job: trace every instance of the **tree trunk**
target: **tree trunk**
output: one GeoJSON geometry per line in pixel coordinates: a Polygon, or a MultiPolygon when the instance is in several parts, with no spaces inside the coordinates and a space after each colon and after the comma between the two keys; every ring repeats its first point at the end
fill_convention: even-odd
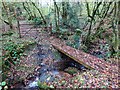
{"type": "Polygon", "coordinates": [[[7,4],[4,4],[6,3],[2,1],[2,4],[5,11],[8,18],[8,21],[10,29],[13,29],[12,19],[10,14],[9,7],[7,7],[7,4]]]}
{"type": "Polygon", "coordinates": [[[116,52],[120,52],[118,51],[119,49],[120,40],[119,42],[120,38],[119,36],[120,34],[120,0],[117,4],[117,17],[116,15],[117,19],[117,23],[116,36],[115,44],[116,46],[115,45],[116,52]]]}
{"type": "Polygon", "coordinates": [[[42,14],[42,13],[39,8],[35,5],[36,4],[32,2],[33,6],[37,9],[40,15],[43,20],[43,21],[46,26],[47,23],[45,19],[42,14]]]}
{"type": "Polygon", "coordinates": [[[19,38],[21,38],[20,27],[19,19],[20,15],[20,11],[16,10],[18,9],[14,7],[14,12],[17,23],[17,27],[19,36],[19,38]]]}
{"type": "Polygon", "coordinates": [[[62,2],[62,14],[63,24],[64,26],[67,19],[67,9],[66,11],[67,8],[67,4],[66,6],[67,2],[65,3],[66,2],[62,2]]]}
{"type": "Polygon", "coordinates": [[[59,9],[57,5],[55,0],[53,0],[54,2],[54,7],[55,13],[54,11],[55,18],[55,22],[57,31],[59,32],[59,9]]]}
{"type": "Polygon", "coordinates": [[[94,8],[92,14],[93,15],[90,15],[90,11],[88,2],[86,2],[87,11],[88,15],[89,18],[90,16],[90,25],[88,30],[88,34],[87,34],[85,42],[86,46],[88,46],[90,42],[90,38],[91,32],[92,24],[95,19],[95,16],[97,11],[99,7],[102,3],[103,2],[100,2],[98,3],[96,9],[94,4],[94,8]]]}
{"type": "Polygon", "coordinates": [[[29,5],[30,1],[29,4],[27,1],[26,3],[28,7],[29,8],[27,8],[30,13],[32,17],[35,17],[31,10],[31,6],[29,5]]]}
{"type": "Polygon", "coordinates": [[[19,38],[21,38],[20,26],[18,18],[17,19],[18,30],[19,32],[18,31],[19,35],[19,38]]]}
{"type": "Polygon", "coordinates": [[[31,16],[31,14],[27,8],[26,9],[25,2],[24,2],[22,3],[23,7],[27,13],[30,18],[31,16]]]}

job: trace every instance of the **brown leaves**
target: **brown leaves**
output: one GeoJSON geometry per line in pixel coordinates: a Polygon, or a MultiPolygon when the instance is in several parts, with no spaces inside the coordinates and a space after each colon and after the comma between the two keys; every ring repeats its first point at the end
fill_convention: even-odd
{"type": "MultiPolygon", "coordinates": [[[[107,76],[106,77],[96,78],[98,79],[94,78],[95,81],[94,84],[95,82],[94,86],[96,86],[98,81],[99,82],[102,80],[106,80],[109,76],[109,78],[114,78],[116,77],[117,79],[118,73],[118,66],[115,65],[107,62],[103,60],[89,54],[83,52],[79,50],[77,50],[69,46],[66,46],[63,42],[58,39],[54,37],[54,39],[51,39],[54,41],[50,41],[53,46],[61,52],[68,56],[69,57],[81,64],[87,67],[88,68],[92,67],[93,68],[99,71],[100,73],[98,74],[102,74],[107,76]],[[112,77],[111,76],[112,74],[112,77]]],[[[89,76],[86,76],[88,77],[85,77],[87,80],[89,76]]],[[[91,81],[91,79],[89,83],[94,83],[91,81]]],[[[76,80],[73,82],[77,82],[76,80]]],[[[108,85],[107,83],[104,85],[108,85]]],[[[116,80],[118,80],[113,79],[117,82],[116,80]]],[[[91,73],[90,76],[92,75],[91,73]]],[[[93,75],[94,77],[94,74],[93,75]]],[[[71,88],[71,85],[70,86],[71,88]]]]}
{"type": "Polygon", "coordinates": [[[53,40],[53,36],[51,41],[50,41],[53,46],[60,51],[69,57],[72,57],[73,60],[77,61],[77,62],[82,64],[88,68],[92,67],[93,68],[101,72],[104,72],[108,74],[108,73],[112,73],[111,67],[112,65],[112,69],[115,70],[116,70],[117,66],[111,64],[106,62],[103,60],[89,54],[83,52],[79,50],[77,50],[69,46],[67,46],[59,39],[54,37],[54,38],[53,40]]]}

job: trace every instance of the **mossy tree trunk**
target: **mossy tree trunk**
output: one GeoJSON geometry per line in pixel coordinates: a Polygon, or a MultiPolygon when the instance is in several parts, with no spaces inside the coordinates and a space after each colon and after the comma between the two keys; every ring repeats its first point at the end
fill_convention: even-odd
{"type": "Polygon", "coordinates": [[[111,53],[115,54],[113,53],[118,54],[119,50],[119,35],[120,25],[119,27],[120,23],[119,25],[120,19],[119,20],[120,16],[120,11],[119,13],[120,7],[120,1],[118,2],[116,2],[114,3],[115,7],[114,12],[112,25],[113,31],[113,35],[114,35],[112,43],[112,47],[114,52],[111,53]]]}
{"type": "Polygon", "coordinates": [[[116,13],[117,21],[117,27],[115,35],[115,49],[117,53],[119,52],[119,48],[120,44],[119,46],[120,42],[120,0],[117,4],[117,15],[116,13]]]}

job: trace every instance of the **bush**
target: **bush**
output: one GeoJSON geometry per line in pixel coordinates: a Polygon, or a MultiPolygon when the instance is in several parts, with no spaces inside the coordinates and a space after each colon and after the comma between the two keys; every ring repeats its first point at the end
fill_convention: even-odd
{"type": "Polygon", "coordinates": [[[34,22],[35,27],[37,27],[43,24],[42,20],[38,17],[37,17],[33,19],[33,24],[34,22]]]}

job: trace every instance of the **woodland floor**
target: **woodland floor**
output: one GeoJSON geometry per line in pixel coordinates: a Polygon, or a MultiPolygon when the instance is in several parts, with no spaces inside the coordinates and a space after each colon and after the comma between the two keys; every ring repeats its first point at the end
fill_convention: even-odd
{"type": "MultiPolygon", "coordinates": [[[[50,53],[52,52],[56,52],[58,51],[54,48],[53,47],[49,41],[51,36],[49,35],[48,31],[46,31],[41,28],[33,28],[33,26],[31,25],[24,25],[28,22],[24,21],[20,21],[21,27],[20,25],[21,31],[22,39],[33,38],[37,43],[38,44],[30,48],[29,52],[24,52],[28,55],[21,58],[22,59],[19,66],[14,67],[13,70],[14,73],[12,75],[12,72],[10,77],[14,77],[14,85],[10,87],[15,88],[21,87],[24,88],[34,88],[34,87],[36,84],[36,82],[41,75],[45,76],[44,73],[46,73],[45,75],[49,75],[43,79],[41,79],[45,85],[49,85],[52,89],[52,87],[61,88],[118,88],[118,81],[117,82],[116,79],[112,79],[111,77],[101,73],[99,71],[95,70],[90,70],[85,68],[81,68],[81,70],[75,67],[70,67],[64,68],[65,65],[62,66],[63,63],[67,63],[63,60],[59,62],[60,58],[55,61],[54,60],[54,55],[50,53]],[[67,72],[64,72],[68,69],[72,69],[77,70],[77,72],[73,74],[71,74],[67,72]],[[22,80],[23,84],[17,83],[16,83],[19,77],[22,80]],[[43,57],[39,57],[35,56],[39,54],[41,56],[43,55],[43,57]],[[56,71],[59,67],[60,70],[62,67],[62,70],[56,71]],[[51,79],[52,75],[54,78],[51,79]],[[47,70],[50,68],[52,70],[47,70]],[[45,81],[47,80],[51,82],[49,82],[45,81]],[[43,70],[40,68],[44,68],[43,70]],[[52,72],[53,70],[54,72],[54,73],[52,72]],[[45,72],[42,73],[40,72],[45,72]],[[45,70],[46,68],[46,72],[45,70]],[[46,55],[48,56],[45,56],[46,55]],[[50,81],[51,80],[53,81],[50,81]]],[[[71,61],[67,58],[64,58],[68,61],[71,61]]],[[[119,80],[119,78],[117,78],[117,80],[119,80]]],[[[114,63],[117,64],[118,62],[114,63]]]]}

